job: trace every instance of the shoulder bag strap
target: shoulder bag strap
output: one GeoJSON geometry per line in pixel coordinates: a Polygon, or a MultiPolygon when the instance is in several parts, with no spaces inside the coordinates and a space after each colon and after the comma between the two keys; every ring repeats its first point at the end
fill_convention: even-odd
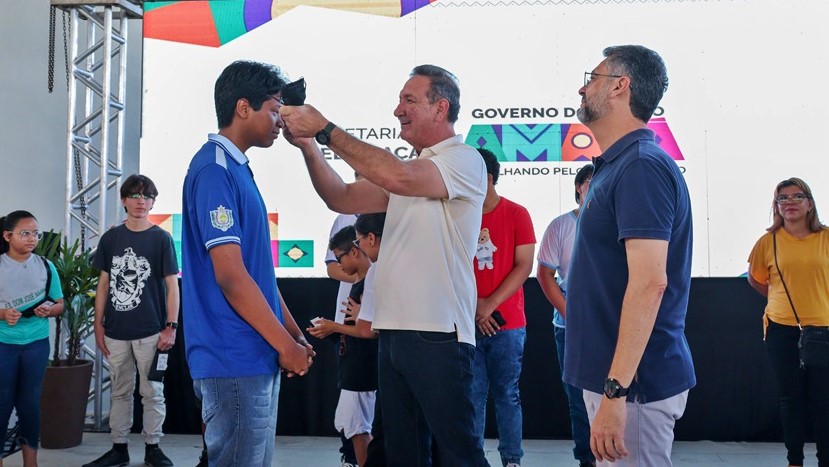
{"type": "Polygon", "coordinates": [[[785,291],[795,317],[798,327],[798,328],[802,330],[801,322],[796,312],[796,310],[789,292],[785,282],[783,278],[782,272],[779,267],[777,256],[776,232],[773,232],[773,248],[774,260],[780,279],[785,291]]]}

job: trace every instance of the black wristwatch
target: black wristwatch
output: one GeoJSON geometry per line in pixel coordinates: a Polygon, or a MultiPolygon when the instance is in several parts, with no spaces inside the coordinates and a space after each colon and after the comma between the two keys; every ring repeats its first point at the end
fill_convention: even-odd
{"type": "Polygon", "coordinates": [[[166,323],[166,327],[167,327],[171,328],[175,330],[178,328],[178,324],[179,323],[170,321],[166,323]]]}
{"type": "Polygon", "coordinates": [[[319,144],[324,145],[328,145],[331,140],[331,132],[337,127],[333,122],[329,122],[325,127],[325,128],[316,133],[315,139],[319,144]]]}
{"type": "Polygon", "coordinates": [[[630,389],[622,387],[620,383],[616,379],[612,378],[606,378],[603,385],[603,393],[607,398],[612,399],[624,397],[628,394],[630,389]]]}

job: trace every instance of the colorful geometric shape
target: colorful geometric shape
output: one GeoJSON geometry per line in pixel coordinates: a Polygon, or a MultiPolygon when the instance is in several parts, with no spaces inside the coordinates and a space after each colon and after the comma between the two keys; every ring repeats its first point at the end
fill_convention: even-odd
{"type": "Polygon", "coordinates": [[[314,267],[313,240],[284,240],[279,242],[278,248],[279,252],[279,267],[287,267],[291,268],[306,267],[314,267]]]}
{"type": "Polygon", "coordinates": [[[181,1],[177,2],[164,2],[167,4],[148,9],[146,2],[143,25],[144,37],[212,47],[218,47],[222,45],[214,19],[212,10],[208,1],[181,1]]]}
{"type": "Polygon", "coordinates": [[[562,125],[562,161],[591,161],[593,157],[601,156],[601,149],[589,129],[584,124],[570,124],[568,125],[562,125]]]}
{"type": "Polygon", "coordinates": [[[144,37],[163,40],[213,47],[219,47],[251,31],[273,19],[299,6],[310,6],[348,11],[358,13],[391,17],[402,17],[438,0],[241,0],[181,0],[183,1],[144,2],[144,37]]]}
{"type": "MultiPolygon", "coordinates": [[[[313,267],[313,240],[287,240],[280,243],[278,239],[278,213],[267,213],[269,233],[271,240],[271,254],[274,268],[279,267],[313,267]]],[[[167,213],[161,214],[156,213],[148,215],[148,219],[154,224],[171,234],[176,251],[177,260],[179,268],[182,273],[181,245],[182,227],[182,215],[178,213],[171,214],[167,213]]]]}
{"type": "MultiPolygon", "coordinates": [[[[491,150],[501,162],[576,161],[590,161],[594,157],[601,155],[601,150],[594,136],[586,126],[581,124],[569,124],[547,123],[545,124],[512,124],[472,125],[467,134],[465,142],[471,146],[491,150]]],[[[664,118],[653,118],[647,125],[654,133],[657,144],[676,161],[685,159],[668,125],[664,118]]]]}

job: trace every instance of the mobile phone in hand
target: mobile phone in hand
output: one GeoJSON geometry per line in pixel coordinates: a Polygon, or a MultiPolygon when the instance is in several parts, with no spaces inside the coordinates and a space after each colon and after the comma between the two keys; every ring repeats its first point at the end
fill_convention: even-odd
{"type": "Polygon", "coordinates": [[[495,310],[491,315],[494,320],[495,320],[499,327],[504,327],[502,326],[506,325],[506,321],[502,316],[500,312],[501,311],[495,310]]]}

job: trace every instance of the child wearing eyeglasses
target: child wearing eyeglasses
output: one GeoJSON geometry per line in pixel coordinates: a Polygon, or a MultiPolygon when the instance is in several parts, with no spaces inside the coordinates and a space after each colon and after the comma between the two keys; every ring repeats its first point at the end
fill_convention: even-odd
{"type": "Polygon", "coordinates": [[[168,352],[176,342],[179,308],[178,266],[175,249],[171,236],[165,231],[151,222],[148,217],[158,193],[155,183],[145,175],[133,174],[126,178],[120,188],[121,202],[126,214],[126,221],[102,234],[92,265],[100,271],[95,307],[94,333],[97,347],[109,363],[111,386],[111,407],[109,420],[112,449],[82,467],[107,467],[113,465],[125,465],[130,462],[128,436],[133,423],[133,394],[136,383],[136,370],[143,408],[144,462],[155,467],[174,465],[158,445],[163,435],[162,428],[166,415],[163,381],[152,381],[149,376],[156,352],[168,352]]]}
{"type": "MultiPolygon", "coordinates": [[[[338,334],[337,354],[338,358],[338,386],[341,392],[334,419],[335,428],[347,439],[352,442],[358,466],[364,464],[369,441],[376,397],[375,392],[377,388],[377,345],[376,336],[371,329],[371,321],[353,320],[341,324],[334,321],[321,318],[314,320],[314,325],[306,330],[313,336],[321,339],[338,334]]],[[[369,256],[353,243],[357,237],[354,226],[345,226],[330,239],[329,248],[345,274],[356,275],[357,279],[351,287],[346,303],[361,304],[365,288],[365,279],[371,264],[369,256]]]]}
{"type": "Polygon", "coordinates": [[[33,253],[41,236],[36,218],[28,211],[15,211],[0,219],[2,234],[0,241],[0,426],[5,430],[8,425],[12,409],[16,409],[20,427],[18,440],[21,446],[24,465],[37,465],[37,450],[39,446],[40,426],[40,398],[44,372],[47,364],[49,351],[49,326],[47,318],[60,315],[63,311],[63,295],[57,271],[51,262],[33,253]]]}

